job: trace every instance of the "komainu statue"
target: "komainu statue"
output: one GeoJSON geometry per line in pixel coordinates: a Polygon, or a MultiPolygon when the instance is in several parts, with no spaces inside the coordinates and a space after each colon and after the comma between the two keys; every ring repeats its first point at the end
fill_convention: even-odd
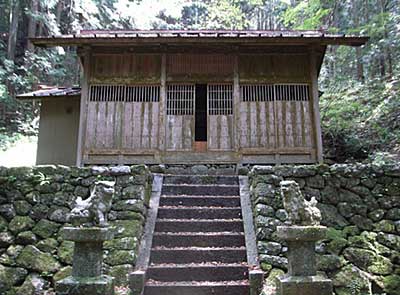
{"type": "Polygon", "coordinates": [[[70,222],[75,226],[79,226],[88,227],[92,226],[105,227],[108,225],[107,219],[107,215],[111,208],[114,192],[114,188],[115,182],[109,181],[97,181],[92,189],[91,188],[90,197],[84,200],[80,196],[76,199],[74,207],[70,214],[70,222]]]}
{"type": "Polygon", "coordinates": [[[320,210],[316,207],[317,201],[314,197],[309,201],[305,200],[300,190],[298,183],[294,181],[281,181],[280,184],[281,193],[284,207],[288,214],[288,220],[291,221],[292,225],[309,226],[315,226],[320,225],[321,217],[320,210]]]}

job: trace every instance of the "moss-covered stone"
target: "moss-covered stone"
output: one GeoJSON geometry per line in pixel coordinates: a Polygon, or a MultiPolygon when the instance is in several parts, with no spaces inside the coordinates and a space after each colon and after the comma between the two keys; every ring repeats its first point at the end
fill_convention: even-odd
{"type": "Polygon", "coordinates": [[[5,267],[0,264],[0,294],[4,294],[3,292],[7,291],[8,290],[13,286],[21,284],[24,280],[26,276],[28,273],[25,269],[17,267],[5,267]]]}
{"type": "Polygon", "coordinates": [[[273,268],[270,272],[268,276],[265,281],[265,288],[270,289],[268,290],[275,289],[277,285],[277,278],[278,278],[284,275],[285,272],[282,270],[277,268],[273,268]]]}
{"type": "Polygon", "coordinates": [[[260,265],[261,269],[266,273],[269,273],[271,271],[272,267],[272,265],[268,263],[264,262],[261,262],[260,265]]]}
{"type": "Polygon", "coordinates": [[[382,220],[382,218],[383,218],[385,214],[385,210],[382,209],[379,209],[372,211],[369,213],[368,212],[368,217],[375,222],[382,220]]]}
{"type": "Polygon", "coordinates": [[[126,264],[134,264],[136,260],[136,255],[135,251],[131,250],[112,250],[106,255],[105,260],[106,263],[112,266],[126,264]]]}
{"type": "Polygon", "coordinates": [[[346,262],[344,262],[343,258],[340,257],[336,255],[318,255],[317,258],[317,268],[318,270],[327,271],[334,271],[342,267],[342,265],[346,262]]]}
{"type": "Polygon", "coordinates": [[[7,247],[14,242],[14,237],[11,233],[7,231],[2,231],[4,232],[0,232],[0,248],[5,248],[7,247]]]}
{"type": "Polygon", "coordinates": [[[6,219],[0,216],[0,232],[6,231],[8,228],[8,223],[6,219]]]}
{"type": "Polygon", "coordinates": [[[23,215],[21,216],[28,215],[32,207],[27,201],[24,200],[14,201],[14,207],[17,214],[18,215],[23,215]]]}
{"type": "Polygon", "coordinates": [[[15,242],[22,245],[34,244],[36,243],[37,239],[36,235],[32,232],[30,231],[23,231],[25,232],[20,232],[17,236],[15,242]]]}
{"type": "Polygon", "coordinates": [[[75,242],[69,241],[63,241],[60,245],[57,250],[57,256],[58,256],[60,261],[66,264],[72,264],[73,259],[74,243],[75,242]]]}
{"type": "Polygon", "coordinates": [[[54,222],[44,219],[43,219],[39,221],[33,229],[32,231],[37,235],[44,239],[52,237],[55,233],[57,233],[60,227],[60,226],[58,223],[54,222]]]}
{"type": "Polygon", "coordinates": [[[383,275],[391,273],[393,269],[393,265],[389,259],[377,254],[370,250],[354,248],[347,248],[344,252],[345,258],[363,270],[370,272],[374,274],[383,275]]]}
{"type": "Polygon", "coordinates": [[[374,274],[381,275],[386,275],[391,274],[393,269],[393,265],[389,259],[380,255],[376,255],[375,258],[371,264],[368,268],[368,271],[374,274]]]}
{"type": "Polygon", "coordinates": [[[138,239],[135,237],[123,237],[125,238],[120,238],[107,241],[104,242],[104,249],[108,249],[127,250],[134,250],[137,248],[138,244],[138,239]]]}
{"type": "Polygon", "coordinates": [[[142,230],[142,224],[136,220],[118,220],[111,223],[111,225],[115,227],[116,231],[115,238],[130,237],[137,237],[141,234],[142,230]]]}
{"type": "Polygon", "coordinates": [[[132,265],[130,264],[126,264],[122,265],[119,265],[111,267],[108,273],[108,275],[112,276],[114,278],[114,282],[116,286],[124,286],[128,285],[129,281],[129,274],[132,270],[132,265]]]}
{"type": "Polygon", "coordinates": [[[365,272],[356,267],[351,265],[347,265],[338,272],[332,279],[333,284],[335,288],[336,294],[346,295],[357,294],[372,294],[371,289],[371,284],[369,280],[369,275],[365,272]]]}
{"type": "MultiPolygon", "coordinates": [[[[378,232],[396,233],[396,227],[394,222],[390,220],[382,220],[374,224],[374,230],[378,232]]],[[[400,219],[400,214],[399,217],[400,219]]]]}
{"type": "Polygon", "coordinates": [[[360,230],[356,227],[358,226],[348,226],[344,228],[342,232],[344,236],[348,237],[351,236],[359,235],[360,234],[360,230]]]}
{"type": "Polygon", "coordinates": [[[43,294],[45,290],[48,286],[47,282],[42,278],[35,274],[33,274],[28,276],[22,285],[22,286],[17,289],[16,295],[30,295],[43,294]]]}
{"type": "Polygon", "coordinates": [[[54,274],[53,279],[53,281],[54,283],[63,279],[64,279],[72,274],[72,268],[71,266],[68,266],[61,268],[58,272],[54,274]]]}
{"type": "Polygon", "coordinates": [[[57,248],[58,244],[57,240],[53,238],[48,238],[43,240],[42,240],[37,243],[36,246],[38,249],[44,252],[52,253],[55,252],[56,248],[57,248]]]}
{"type": "Polygon", "coordinates": [[[35,223],[30,217],[26,216],[16,216],[10,221],[9,226],[9,230],[15,234],[32,229],[35,224],[35,223]]]}
{"type": "Polygon", "coordinates": [[[134,199],[130,199],[128,200],[124,200],[118,201],[112,205],[112,209],[118,211],[132,211],[144,214],[145,213],[145,209],[144,204],[142,201],[134,199]]]}
{"type": "Polygon", "coordinates": [[[383,278],[384,291],[391,295],[400,295],[400,275],[390,275],[383,278]]]}
{"type": "Polygon", "coordinates": [[[34,246],[28,245],[21,252],[17,259],[17,264],[20,266],[30,270],[36,271],[40,273],[54,273],[60,268],[60,264],[58,262],[51,254],[42,252],[34,246]]]}
{"type": "Polygon", "coordinates": [[[60,223],[64,223],[68,222],[68,214],[70,213],[70,209],[66,207],[59,207],[53,206],[55,207],[51,207],[49,211],[49,219],[52,221],[60,223]]]}

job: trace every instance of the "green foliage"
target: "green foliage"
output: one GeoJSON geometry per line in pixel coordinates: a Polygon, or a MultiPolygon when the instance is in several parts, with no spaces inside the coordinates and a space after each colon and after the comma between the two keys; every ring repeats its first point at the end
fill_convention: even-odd
{"type": "Polygon", "coordinates": [[[285,26],[293,28],[299,30],[307,30],[320,29],[323,24],[323,20],[328,16],[332,9],[323,7],[320,0],[304,0],[299,2],[296,6],[288,8],[283,15],[284,21],[285,26]]]}
{"type": "Polygon", "coordinates": [[[390,155],[376,151],[400,151],[400,99],[399,92],[400,78],[396,78],[383,84],[381,81],[376,81],[368,85],[366,84],[354,83],[351,87],[344,89],[330,88],[321,98],[321,119],[325,142],[325,146],[330,150],[326,152],[337,160],[343,161],[351,158],[358,159],[363,159],[370,155],[371,160],[381,161],[390,159],[390,155]]]}

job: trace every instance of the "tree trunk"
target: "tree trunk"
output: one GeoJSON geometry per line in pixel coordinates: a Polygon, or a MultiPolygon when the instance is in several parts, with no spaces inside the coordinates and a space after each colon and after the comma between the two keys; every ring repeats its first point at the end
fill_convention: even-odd
{"type": "Polygon", "coordinates": [[[10,3],[10,19],[9,34],[7,52],[7,58],[10,60],[14,61],[15,59],[15,53],[17,40],[18,26],[20,7],[20,5],[19,0],[11,0],[10,3]]]}
{"type": "Polygon", "coordinates": [[[62,12],[64,8],[64,2],[63,0],[59,0],[57,4],[56,13],[56,21],[59,27],[61,27],[61,18],[62,12]]]}
{"type": "MultiPolygon", "coordinates": [[[[40,0],[32,0],[31,3],[31,15],[29,18],[28,34],[28,38],[32,38],[36,36],[36,30],[37,24],[36,17],[38,13],[39,1],[40,0]]],[[[34,51],[34,46],[28,39],[28,50],[32,52],[34,51]]]]}
{"type": "Polygon", "coordinates": [[[356,51],[357,67],[357,77],[358,81],[362,82],[363,83],[365,82],[364,69],[363,63],[362,60],[361,48],[360,47],[356,47],[356,51]]]}
{"type": "MultiPolygon", "coordinates": [[[[356,72],[357,80],[363,83],[364,83],[364,76],[363,72],[364,72],[363,64],[362,60],[361,49],[360,47],[356,47],[356,58],[357,68],[356,72]]],[[[359,8],[357,4],[357,1],[353,1],[353,9],[354,25],[354,29],[358,29],[359,25],[359,8]]]]}
{"type": "MultiPolygon", "coordinates": [[[[390,46],[385,46],[384,44],[383,52],[383,56],[380,58],[383,59],[383,65],[387,70],[387,74],[391,77],[393,76],[392,55],[390,46]],[[387,62],[387,68],[386,65],[386,60],[387,62]]],[[[387,11],[387,7],[388,3],[386,0],[380,0],[382,19],[382,24],[384,31],[384,36],[383,36],[386,41],[389,37],[388,30],[386,23],[386,20],[384,19],[384,15],[387,11]]],[[[386,75],[386,71],[384,71],[385,73],[386,75]]],[[[382,60],[381,63],[382,65],[382,60]]]]}

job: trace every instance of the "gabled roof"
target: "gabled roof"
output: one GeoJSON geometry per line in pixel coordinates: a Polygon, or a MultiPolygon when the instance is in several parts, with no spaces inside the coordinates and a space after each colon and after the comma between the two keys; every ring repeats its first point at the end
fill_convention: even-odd
{"type": "Polygon", "coordinates": [[[313,44],[328,45],[340,45],[359,46],[363,45],[368,41],[369,37],[363,36],[353,36],[341,34],[331,34],[324,31],[292,31],[288,30],[270,31],[242,30],[146,30],[83,30],[76,34],[68,35],[58,35],[32,38],[31,41],[38,46],[66,46],[101,45],[119,44],[123,45],[134,44],[165,44],[188,43],[190,44],[202,42],[200,43],[221,44],[219,43],[261,45],[276,44],[299,45],[313,44]]]}

